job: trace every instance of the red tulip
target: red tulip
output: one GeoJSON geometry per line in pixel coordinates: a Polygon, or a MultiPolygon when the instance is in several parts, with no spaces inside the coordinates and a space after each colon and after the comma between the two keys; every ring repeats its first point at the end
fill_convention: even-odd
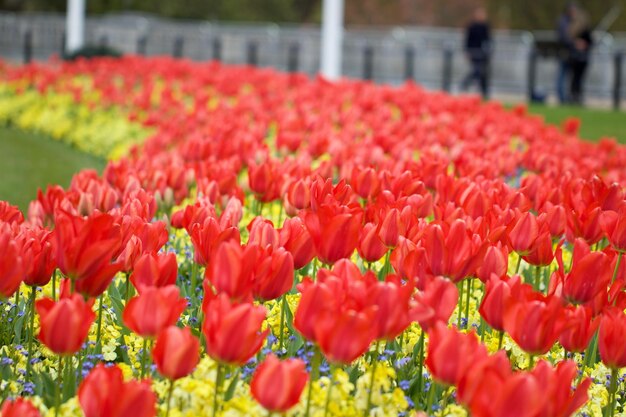
{"type": "Polygon", "coordinates": [[[576,363],[570,360],[562,361],[557,364],[555,369],[544,360],[540,360],[532,371],[532,374],[538,382],[539,389],[548,400],[545,405],[540,415],[542,417],[568,417],[572,415],[583,405],[587,402],[588,398],[587,391],[591,383],[591,378],[586,378],[572,391],[572,386],[577,375],[578,369],[576,363]]]}
{"type": "Polygon", "coordinates": [[[122,251],[118,257],[116,261],[122,265],[121,271],[127,273],[131,273],[137,260],[144,252],[142,243],[140,239],[136,236],[132,235],[128,240],[124,246],[122,251]]]}
{"type": "Polygon", "coordinates": [[[301,218],[295,217],[284,220],[283,228],[279,230],[280,240],[280,245],[293,255],[294,269],[298,270],[309,264],[315,255],[313,244],[309,233],[301,218]]]}
{"type": "Polygon", "coordinates": [[[352,254],[357,245],[363,215],[360,207],[337,206],[323,205],[318,208],[315,212],[309,211],[304,214],[304,222],[311,236],[316,253],[321,262],[328,264],[332,264],[343,258],[349,258],[352,254]]]}
{"type": "Polygon", "coordinates": [[[71,355],[77,353],[86,339],[91,325],[95,319],[95,315],[92,310],[91,303],[86,302],[83,297],[77,294],[73,294],[68,298],[62,298],[56,302],[50,298],[46,298],[38,300],[35,305],[36,310],[40,318],[40,327],[39,338],[44,345],[57,354],[62,355],[71,355]]]}
{"type": "Polygon", "coordinates": [[[260,261],[256,266],[254,276],[254,281],[252,290],[255,297],[264,301],[277,299],[287,292],[292,288],[294,280],[294,265],[292,255],[284,249],[280,248],[273,250],[269,246],[268,250],[261,252],[260,261]]]}
{"type": "Polygon", "coordinates": [[[409,285],[402,285],[399,278],[393,275],[388,275],[385,282],[377,282],[369,288],[368,297],[373,305],[377,307],[373,325],[376,329],[376,339],[383,339],[392,341],[408,327],[412,320],[408,310],[410,309],[409,302],[413,291],[413,287],[409,285]]]}
{"type": "Polygon", "coordinates": [[[164,222],[158,221],[153,223],[147,222],[141,217],[133,215],[127,215],[122,218],[121,228],[123,237],[123,242],[120,254],[116,262],[123,264],[122,270],[128,273],[132,272],[135,263],[142,254],[149,253],[157,253],[165,244],[168,238],[167,227],[164,222]]]}
{"type": "Polygon", "coordinates": [[[316,319],[314,325],[315,339],[325,357],[332,363],[347,364],[351,363],[368,350],[371,343],[375,340],[377,330],[372,324],[375,318],[376,308],[372,307],[363,311],[349,310],[345,310],[337,312],[326,312],[316,319]]]}
{"type": "Polygon", "coordinates": [[[490,356],[482,360],[479,360],[467,369],[467,370],[460,378],[457,389],[458,394],[457,396],[459,403],[466,405],[471,411],[473,415],[490,415],[493,407],[494,393],[495,389],[504,385],[508,379],[512,376],[511,365],[505,351],[501,350],[494,355],[490,356]]]}
{"type": "Polygon", "coordinates": [[[332,291],[330,287],[322,282],[313,283],[307,279],[298,285],[298,289],[301,293],[301,297],[294,315],[294,328],[305,338],[310,341],[316,341],[315,330],[315,325],[317,320],[324,312],[335,308],[335,299],[332,291]]]}
{"type": "Polygon", "coordinates": [[[153,359],[159,373],[167,378],[171,380],[176,380],[191,374],[195,368],[199,360],[200,348],[200,344],[197,338],[193,336],[189,328],[181,329],[175,326],[171,326],[162,330],[158,335],[152,353],[153,359]]]}
{"type": "Polygon", "coordinates": [[[438,323],[428,331],[429,340],[428,347],[428,351],[425,363],[433,376],[438,382],[448,385],[457,385],[469,368],[479,361],[485,359],[487,356],[486,348],[478,340],[474,332],[467,334],[461,333],[454,329],[449,329],[443,323],[438,323]]]}
{"type": "Polygon", "coordinates": [[[380,181],[377,173],[372,167],[367,167],[365,168],[356,168],[352,169],[351,181],[351,185],[354,190],[361,198],[366,199],[376,196],[380,191],[380,181]]]}
{"type": "Polygon", "coordinates": [[[261,250],[258,245],[248,245],[242,246],[238,243],[231,241],[220,243],[215,252],[214,261],[209,264],[205,272],[205,276],[218,293],[222,292],[226,294],[231,298],[237,300],[245,300],[249,299],[252,293],[254,278],[254,272],[260,259],[261,250]]]}
{"type": "Polygon", "coordinates": [[[144,287],[162,287],[175,285],[178,271],[178,267],[175,253],[170,252],[165,254],[147,253],[139,257],[135,263],[130,279],[134,286],[141,292],[144,287]]]}
{"type": "Polygon", "coordinates": [[[34,286],[45,286],[51,279],[53,272],[56,267],[54,256],[52,241],[52,233],[43,229],[27,229],[21,237],[24,241],[22,248],[22,253],[26,270],[24,281],[27,285],[34,286]]]}
{"type": "Polygon", "coordinates": [[[577,239],[575,243],[573,258],[573,265],[571,271],[564,277],[563,296],[569,301],[573,303],[580,304],[590,302],[599,292],[606,291],[611,279],[612,272],[610,259],[604,252],[590,252],[588,244],[581,239],[577,239]]]}
{"type": "Polygon", "coordinates": [[[578,307],[569,308],[565,310],[564,328],[558,340],[565,349],[570,352],[582,352],[586,350],[600,323],[599,318],[593,318],[592,311],[589,307],[578,306],[578,307]]]}
{"type": "Polygon", "coordinates": [[[203,324],[203,332],[206,338],[206,346],[207,352],[212,358],[221,362],[240,366],[244,364],[260,349],[269,330],[261,331],[261,327],[266,315],[266,308],[248,303],[236,304],[231,302],[225,294],[219,294],[217,297],[207,303],[204,312],[206,318],[203,324]]]}
{"type": "Polygon", "coordinates": [[[308,380],[308,375],[305,369],[305,365],[303,361],[299,359],[289,359],[281,361],[273,354],[269,354],[266,358],[257,368],[251,380],[250,385],[251,392],[253,396],[263,407],[271,412],[284,413],[298,403],[302,392],[308,380]]]}
{"type": "Polygon", "coordinates": [[[475,274],[477,268],[482,260],[487,247],[478,236],[473,234],[464,221],[455,219],[450,226],[444,223],[431,223],[425,228],[422,242],[425,249],[426,258],[432,274],[444,276],[456,282],[475,274]]]}
{"type": "Polygon", "coordinates": [[[28,266],[23,264],[22,258],[20,255],[20,249],[17,241],[13,238],[11,230],[8,226],[4,227],[0,222],[0,253],[3,253],[0,257],[0,299],[11,297],[18,289],[25,277],[25,270],[28,266]]]}
{"type": "Polygon", "coordinates": [[[603,235],[602,226],[601,228],[602,209],[596,205],[590,205],[580,211],[574,210],[567,211],[567,223],[566,234],[568,242],[574,242],[577,238],[581,238],[591,245],[596,243],[602,239],[603,235]]]}
{"type": "Polygon", "coordinates": [[[487,248],[482,264],[477,269],[477,277],[484,283],[488,283],[493,273],[498,277],[502,277],[506,275],[508,268],[508,251],[506,247],[502,247],[499,243],[498,246],[492,245],[487,248]]]}
{"type": "Polygon", "coordinates": [[[519,276],[514,276],[509,279],[501,279],[494,275],[491,278],[487,283],[483,299],[479,308],[479,312],[486,322],[494,329],[500,331],[504,331],[504,310],[509,301],[514,287],[518,287],[520,284],[519,276]]]}
{"type": "Polygon", "coordinates": [[[383,243],[389,248],[397,247],[399,236],[404,234],[404,228],[401,222],[399,209],[393,208],[386,212],[385,217],[383,218],[379,228],[379,236],[383,243]]]}
{"type": "MultiPolygon", "coordinates": [[[[554,369],[546,362],[541,360],[531,372],[518,372],[514,374],[508,373],[498,375],[495,366],[483,367],[479,365],[469,373],[475,373],[477,385],[472,397],[463,392],[461,396],[463,402],[468,403],[472,416],[481,417],[566,417],[570,416],[587,401],[587,390],[591,381],[587,378],[573,391],[571,387],[577,371],[575,363],[571,361],[562,361],[554,369]],[[519,399],[524,397],[525,401],[520,402],[519,399]],[[480,373],[485,377],[482,381],[480,373]]],[[[506,366],[503,362],[500,366],[506,366]]]]}
{"type": "Polygon", "coordinates": [[[447,323],[458,303],[458,289],[452,282],[442,277],[434,277],[424,282],[423,289],[414,295],[415,304],[411,310],[412,319],[418,322],[424,331],[427,331],[438,323],[447,323]]]}
{"type": "Polygon", "coordinates": [[[19,208],[11,205],[5,201],[0,201],[0,222],[11,224],[20,224],[24,222],[24,217],[19,208]]]}
{"type": "Polygon", "coordinates": [[[601,320],[598,341],[599,350],[602,361],[607,367],[616,369],[626,367],[626,344],[622,341],[626,340],[626,314],[618,308],[611,308],[605,312],[601,320]]]}
{"type": "Polygon", "coordinates": [[[3,405],[0,411],[0,415],[3,417],[41,417],[39,410],[29,401],[23,398],[18,398],[14,400],[6,400],[3,405]]]}
{"type": "Polygon", "coordinates": [[[150,382],[146,380],[141,382],[132,380],[124,383],[124,377],[121,369],[117,366],[106,366],[101,363],[94,368],[81,384],[78,390],[78,399],[85,417],[153,417],[157,415],[156,406],[157,398],[150,388],[150,382]]]}
{"type": "Polygon", "coordinates": [[[566,210],[563,206],[559,205],[554,205],[545,208],[546,216],[545,220],[551,235],[554,238],[561,238],[565,231],[567,220],[566,210]]]}
{"type": "Polygon", "coordinates": [[[172,214],[171,225],[176,228],[184,228],[189,232],[194,224],[204,224],[207,219],[211,218],[216,219],[217,215],[215,208],[209,199],[204,196],[200,196],[195,204],[186,206],[185,208],[172,214]]]}
{"type": "Polygon", "coordinates": [[[240,237],[239,230],[234,227],[228,227],[222,228],[214,217],[210,217],[200,224],[192,224],[189,232],[194,249],[194,258],[195,262],[206,267],[213,258],[214,252],[219,245],[223,242],[231,242],[240,243],[240,237]]]}
{"type": "Polygon", "coordinates": [[[298,210],[304,209],[310,207],[311,201],[311,187],[310,183],[304,179],[300,179],[290,183],[287,189],[284,199],[285,206],[293,207],[292,214],[295,215],[298,210]]]}
{"type": "Polygon", "coordinates": [[[537,237],[531,245],[525,255],[523,255],[523,259],[531,265],[540,266],[547,266],[554,260],[554,251],[552,245],[552,238],[548,230],[538,235],[537,237]]]}
{"type": "Polygon", "coordinates": [[[279,243],[279,233],[274,227],[272,222],[259,216],[257,216],[248,224],[249,236],[248,244],[257,244],[264,249],[268,246],[277,247],[279,243]]]}
{"type": "Polygon", "coordinates": [[[269,161],[258,164],[253,162],[248,165],[248,178],[250,188],[255,194],[260,202],[270,202],[276,199],[280,196],[280,191],[278,166],[274,163],[269,161]]]}
{"type": "Polygon", "coordinates": [[[361,230],[357,250],[362,259],[368,262],[375,262],[381,259],[386,253],[388,249],[378,235],[378,227],[373,223],[367,223],[361,230]]]}
{"type": "Polygon", "coordinates": [[[162,287],[144,287],[142,291],[136,296],[130,299],[124,309],[123,314],[123,322],[130,330],[143,337],[154,337],[161,331],[166,328],[175,324],[186,307],[187,301],[179,296],[179,289],[173,285],[162,287]]]}
{"type": "Polygon", "coordinates": [[[539,228],[536,216],[529,212],[521,214],[509,234],[511,245],[514,251],[522,255],[526,255],[530,250],[539,233],[539,228]]]}
{"type": "Polygon", "coordinates": [[[520,296],[510,298],[505,308],[503,322],[505,330],[522,349],[531,354],[543,354],[550,350],[556,341],[563,327],[563,312],[560,300],[556,297],[546,296],[530,291],[520,291],[520,296]]]}
{"type": "Polygon", "coordinates": [[[401,237],[398,246],[392,251],[390,259],[391,263],[395,272],[404,279],[408,281],[415,281],[419,288],[423,286],[421,282],[428,272],[428,267],[425,249],[409,240],[401,237]]]}
{"type": "Polygon", "coordinates": [[[626,205],[622,205],[619,210],[614,216],[608,217],[609,221],[602,226],[610,243],[615,250],[622,252],[626,252],[626,205]]]}
{"type": "Polygon", "coordinates": [[[56,260],[59,268],[65,276],[76,281],[76,291],[91,297],[96,297],[103,293],[122,266],[111,262],[121,248],[121,235],[119,225],[115,224],[115,219],[107,214],[95,214],[86,219],[62,211],[57,213],[55,220],[56,227],[54,232],[56,252],[56,260]]]}

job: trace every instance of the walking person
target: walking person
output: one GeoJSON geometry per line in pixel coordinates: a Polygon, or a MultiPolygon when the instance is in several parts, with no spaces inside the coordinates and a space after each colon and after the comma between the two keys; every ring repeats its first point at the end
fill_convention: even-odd
{"type": "Polygon", "coordinates": [[[570,100],[572,104],[583,105],[583,88],[584,78],[589,64],[591,47],[593,43],[588,14],[580,7],[574,10],[569,29],[569,34],[573,42],[573,47],[570,54],[569,63],[571,69],[570,100]]]}
{"type": "Polygon", "coordinates": [[[559,45],[559,62],[556,85],[557,95],[558,99],[561,104],[565,104],[570,102],[570,86],[572,77],[571,58],[572,53],[575,49],[574,41],[571,30],[572,22],[579,8],[576,2],[571,1],[567,3],[557,23],[557,37],[559,45]]]}
{"type": "Polygon", "coordinates": [[[475,80],[478,84],[483,98],[487,99],[489,94],[488,87],[489,63],[492,47],[491,32],[485,8],[479,8],[475,10],[472,20],[466,29],[465,36],[465,51],[471,68],[470,71],[463,81],[461,87],[464,91],[468,89],[475,80]]]}

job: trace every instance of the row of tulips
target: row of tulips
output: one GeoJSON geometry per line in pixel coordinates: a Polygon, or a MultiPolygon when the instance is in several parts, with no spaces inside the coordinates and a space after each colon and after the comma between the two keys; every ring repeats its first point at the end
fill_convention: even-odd
{"type": "Polygon", "coordinates": [[[568,120],[562,130],[547,126],[520,107],[509,113],[497,104],[427,92],[412,84],[394,88],[349,81],[335,83],[265,70],[155,58],[126,57],[18,67],[0,65],[0,79],[13,94],[67,94],[98,112],[115,107],[157,133],[122,159],[109,163],[102,176],[87,170],[76,175],[67,190],[54,186],[39,192],[25,216],[5,202],[0,209],[0,297],[4,300],[0,332],[3,416],[30,415],[140,416],[168,415],[258,415],[261,410],[293,416],[442,414],[449,415],[545,417],[584,414],[614,416],[624,406],[622,368],[626,367],[626,295],[626,203],[624,194],[626,150],[608,138],[593,146],[576,138],[577,122],[568,120]]]}

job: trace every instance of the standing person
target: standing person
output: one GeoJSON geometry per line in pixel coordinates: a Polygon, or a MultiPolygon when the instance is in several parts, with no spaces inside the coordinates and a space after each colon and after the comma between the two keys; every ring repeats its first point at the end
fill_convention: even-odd
{"type": "Polygon", "coordinates": [[[466,29],[465,36],[465,51],[471,67],[471,70],[462,82],[462,89],[466,91],[475,79],[478,82],[483,98],[488,98],[488,82],[489,60],[491,52],[491,33],[485,8],[479,8],[475,10],[472,20],[466,29]]]}
{"type": "Polygon", "coordinates": [[[583,100],[582,90],[584,79],[589,62],[590,54],[592,43],[592,37],[590,28],[588,14],[580,7],[574,11],[569,29],[569,34],[573,42],[573,47],[570,54],[569,64],[571,68],[570,98],[573,104],[581,105],[583,100]]]}
{"type": "Polygon", "coordinates": [[[571,24],[579,8],[576,2],[569,1],[558,20],[557,25],[557,37],[559,45],[559,63],[557,81],[557,94],[559,102],[563,104],[570,102],[568,85],[572,77],[571,62],[571,55],[575,48],[574,41],[571,34],[571,24]]]}

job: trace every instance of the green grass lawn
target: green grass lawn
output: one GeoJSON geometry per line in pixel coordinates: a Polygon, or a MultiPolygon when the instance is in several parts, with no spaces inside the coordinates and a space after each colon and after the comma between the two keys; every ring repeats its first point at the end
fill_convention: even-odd
{"type": "Polygon", "coordinates": [[[100,173],[106,164],[103,160],[81,152],[65,144],[53,140],[45,136],[10,128],[0,127],[0,200],[6,200],[26,211],[30,200],[35,199],[38,187],[44,188],[50,184],[57,184],[67,187],[73,174],[84,168],[96,168],[100,173]]]}
{"type": "Polygon", "coordinates": [[[597,140],[603,137],[615,137],[620,143],[626,143],[626,113],[622,111],[616,111],[596,109],[587,109],[580,107],[564,106],[560,107],[556,106],[536,105],[529,105],[529,111],[534,114],[542,115],[545,121],[551,124],[560,125],[567,118],[572,116],[580,118],[581,122],[580,136],[585,139],[592,140],[597,140]]]}

